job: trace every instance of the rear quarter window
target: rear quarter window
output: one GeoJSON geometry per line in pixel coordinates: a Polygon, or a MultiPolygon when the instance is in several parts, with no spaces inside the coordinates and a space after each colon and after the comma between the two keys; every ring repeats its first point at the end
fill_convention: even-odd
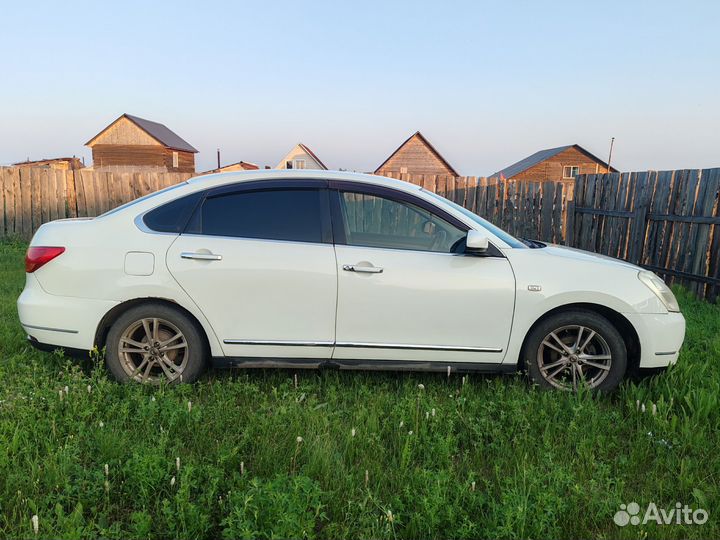
{"type": "Polygon", "coordinates": [[[146,213],[143,217],[143,222],[150,230],[158,232],[177,233],[181,233],[184,229],[198,202],[202,197],[204,193],[200,192],[185,196],[167,203],[146,213]]]}

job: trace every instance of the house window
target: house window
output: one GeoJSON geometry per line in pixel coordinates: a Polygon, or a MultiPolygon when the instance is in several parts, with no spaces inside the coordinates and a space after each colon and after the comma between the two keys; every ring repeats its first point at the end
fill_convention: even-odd
{"type": "Polygon", "coordinates": [[[304,159],[297,159],[295,160],[294,161],[294,168],[297,169],[303,169],[307,168],[305,166],[306,163],[304,159]]]}
{"type": "Polygon", "coordinates": [[[408,172],[408,167],[406,166],[404,167],[400,167],[400,173],[403,174],[407,174],[408,172]]]}
{"type": "Polygon", "coordinates": [[[286,161],[285,167],[287,168],[285,169],[293,169],[293,162],[291,161],[286,161]]]}
{"type": "Polygon", "coordinates": [[[579,173],[579,166],[564,166],[563,169],[563,179],[574,179],[579,173]]]}
{"type": "Polygon", "coordinates": [[[177,152],[173,152],[172,157],[172,167],[174,168],[178,168],[179,166],[179,153],[177,152]]]}

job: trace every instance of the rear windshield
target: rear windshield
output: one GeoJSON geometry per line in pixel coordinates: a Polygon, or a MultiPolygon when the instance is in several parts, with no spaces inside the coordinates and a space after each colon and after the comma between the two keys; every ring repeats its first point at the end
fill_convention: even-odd
{"type": "Polygon", "coordinates": [[[139,203],[154,197],[163,193],[168,192],[186,185],[188,182],[183,182],[176,184],[151,193],[141,197],[128,202],[122,205],[108,211],[98,216],[100,218],[108,216],[139,203]]]}

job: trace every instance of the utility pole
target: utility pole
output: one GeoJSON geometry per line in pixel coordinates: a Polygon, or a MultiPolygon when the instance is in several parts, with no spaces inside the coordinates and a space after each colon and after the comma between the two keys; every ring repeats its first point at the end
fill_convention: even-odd
{"type": "Polygon", "coordinates": [[[220,169],[220,151],[218,147],[217,152],[217,168],[220,169]]]}
{"type": "Polygon", "coordinates": [[[607,165],[608,163],[608,173],[612,172],[611,171],[611,160],[615,137],[611,138],[609,154],[607,165]]]}

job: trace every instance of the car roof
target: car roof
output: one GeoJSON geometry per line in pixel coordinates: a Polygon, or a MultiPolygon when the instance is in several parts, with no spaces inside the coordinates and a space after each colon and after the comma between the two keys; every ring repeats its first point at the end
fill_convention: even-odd
{"type": "Polygon", "coordinates": [[[372,184],[407,191],[419,191],[421,187],[411,183],[382,176],[352,172],[342,171],[310,170],[285,170],[269,169],[265,170],[237,171],[211,174],[191,178],[186,182],[193,186],[208,188],[239,182],[270,180],[312,179],[341,180],[372,184]]]}

